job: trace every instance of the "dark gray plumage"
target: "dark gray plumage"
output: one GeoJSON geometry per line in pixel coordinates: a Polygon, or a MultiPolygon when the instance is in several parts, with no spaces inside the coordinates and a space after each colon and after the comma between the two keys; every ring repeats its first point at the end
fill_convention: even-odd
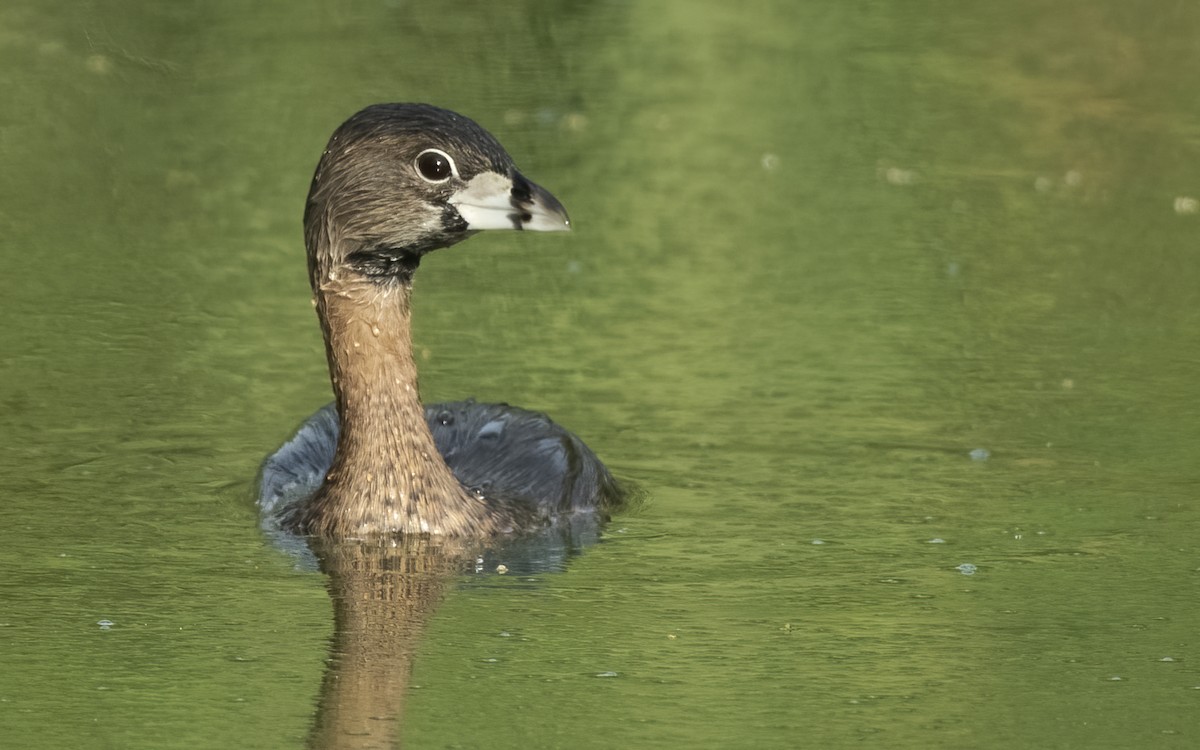
{"type": "MultiPolygon", "coordinates": [[[[581,512],[603,512],[619,502],[623,491],[597,456],[579,438],[543,414],[503,404],[481,403],[471,400],[426,405],[424,414],[440,453],[459,481],[470,490],[528,505],[541,519],[581,512]]],[[[301,502],[319,487],[333,460],[339,429],[336,407],[331,402],[307,419],[292,439],[266,460],[262,466],[259,503],[268,523],[278,518],[288,503],[301,502]]]]}

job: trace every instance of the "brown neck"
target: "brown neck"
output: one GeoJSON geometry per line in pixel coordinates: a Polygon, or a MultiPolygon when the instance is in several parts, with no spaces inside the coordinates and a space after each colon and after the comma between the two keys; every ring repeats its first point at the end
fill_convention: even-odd
{"type": "Polygon", "coordinates": [[[488,508],[488,504],[462,487],[437,450],[418,396],[417,373],[411,350],[410,279],[373,280],[350,272],[343,279],[332,273],[317,289],[316,304],[322,323],[341,427],[335,457],[322,487],[304,509],[300,524],[306,533],[339,537],[359,537],[380,534],[439,534],[477,536],[503,531],[504,521],[488,508]]]}

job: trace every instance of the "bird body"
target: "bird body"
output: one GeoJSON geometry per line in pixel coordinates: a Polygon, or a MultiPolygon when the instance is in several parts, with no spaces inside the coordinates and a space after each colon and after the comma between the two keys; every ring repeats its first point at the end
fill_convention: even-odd
{"type": "Polygon", "coordinates": [[[305,232],[310,279],[325,341],[335,402],[311,417],[294,437],[264,463],[259,500],[263,513],[288,531],[337,538],[391,535],[491,536],[538,528],[562,514],[603,513],[619,502],[620,489],[607,470],[580,439],[540,414],[499,404],[464,402],[422,407],[410,337],[412,279],[423,255],[486,229],[566,230],[570,225],[564,209],[551,194],[523,177],[495,138],[466,117],[428,105],[390,104],[367,107],[336,130],[316,169],[305,213],[305,232]]]}

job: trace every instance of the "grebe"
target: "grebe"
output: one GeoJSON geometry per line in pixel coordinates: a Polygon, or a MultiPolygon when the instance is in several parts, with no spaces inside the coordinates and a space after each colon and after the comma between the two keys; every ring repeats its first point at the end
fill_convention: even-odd
{"type": "Polygon", "coordinates": [[[539,529],[563,516],[606,513],[620,502],[622,491],[603,464],[580,439],[542,414],[500,404],[461,402],[421,406],[411,339],[411,297],[413,277],[424,254],[456,244],[482,229],[563,231],[571,229],[565,209],[549,192],[525,178],[496,139],[470,118],[425,104],[377,104],[358,112],[335,131],[319,162],[309,192],[304,219],[309,275],[326,346],[335,402],[316,412],[262,467],[259,503],[267,523],[295,533],[340,538],[411,534],[483,537],[539,529]]]}

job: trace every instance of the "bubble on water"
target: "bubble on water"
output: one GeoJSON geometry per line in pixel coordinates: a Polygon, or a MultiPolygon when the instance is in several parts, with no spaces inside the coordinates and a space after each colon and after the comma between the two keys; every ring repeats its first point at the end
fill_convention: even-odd
{"type": "Polygon", "coordinates": [[[962,575],[974,575],[978,569],[976,565],[968,563],[964,563],[955,567],[962,575]]]}
{"type": "Polygon", "coordinates": [[[928,544],[945,544],[946,542],[944,539],[935,537],[927,541],[928,544]]]}
{"type": "Polygon", "coordinates": [[[1174,212],[1181,215],[1190,214],[1195,214],[1200,213],[1200,200],[1193,197],[1185,196],[1179,196],[1174,199],[1174,212]]]}
{"type": "Polygon", "coordinates": [[[110,57],[100,54],[95,54],[90,56],[86,60],[85,65],[87,69],[94,74],[103,75],[109,74],[113,68],[113,63],[110,57]]]}
{"type": "Polygon", "coordinates": [[[884,178],[889,184],[899,186],[905,186],[914,184],[918,179],[917,173],[912,170],[895,167],[891,167],[884,171],[884,178]]]}
{"type": "Polygon", "coordinates": [[[109,630],[116,624],[112,621],[107,619],[102,619],[97,622],[97,624],[101,630],[109,630]]]}
{"type": "Polygon", "coordinates": [[[970,451],[968,455],[973,461],[985,461],[989,459],[991,454],[989,450],[984,448],[977,448],[970,451]]]}
{"type": "Polygon", "coordinates": [[[575,112],[565,114],[561,122],[566,129],[576,132],[580,132],[586,129],[588,125],[588,119],[585,114],[575,112]]]}
{"type": "Polygon", "coordinates": [[[618,672],[612,671],[606,671],[595,674],[595,677],[600,678],[614,678],[619,676],[618,672]]]}

